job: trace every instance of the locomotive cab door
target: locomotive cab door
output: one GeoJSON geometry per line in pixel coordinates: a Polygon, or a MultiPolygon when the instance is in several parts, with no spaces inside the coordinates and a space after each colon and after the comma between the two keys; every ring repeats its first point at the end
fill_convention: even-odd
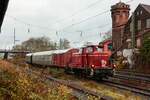
{"type": "Polygon", "coordinates": [[[91,66],[90,63],[92,63],[92,56],[94,51],[94,47],[93,46],[89,46],[84,48],[83,47],[83,51],[82,55],[83,53],[82,58],[83,67],[85,70],[85,74],[86,72],[87,76],[91,76],[95,75],[94,74],[94,68],[93,71],[92,71],[91,70],[91,66]],[[92,72],[92,75],[91,74],[91,72],[92,72]]]}
{"type": "Polygon", "coordinates": [[[86,48],[82,48],[82,60],[81,58],[82,62],[82,67],[85,68],[86,68],[87,62],[87,61],[86,48]]]}

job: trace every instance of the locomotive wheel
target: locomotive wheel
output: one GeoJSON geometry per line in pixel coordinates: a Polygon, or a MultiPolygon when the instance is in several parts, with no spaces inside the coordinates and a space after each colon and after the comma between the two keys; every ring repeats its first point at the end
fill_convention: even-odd
{"type": "Polygon", "coordinates": [[[65,73],[68,74],[73,74],[73,70],[71,68],[67,67],[66,69],[65,67],[65,73]]]}
{"type": "Polygon", "coordinates": [[[93,78],[97,81],[102,81],[103,78],[98,76],[96,76],[93,78]]]}
{"type": "Polygon", "coordinates": [[[79,77],[82,77],[82,70],[78,69],[73,69],[74,74],[79,77]]]}

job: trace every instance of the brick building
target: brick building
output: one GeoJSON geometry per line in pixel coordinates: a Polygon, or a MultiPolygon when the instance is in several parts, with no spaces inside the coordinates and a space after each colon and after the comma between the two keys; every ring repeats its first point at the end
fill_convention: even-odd
{"type": "Polygon", "coordinates": [[[119,50],[125,48],[127,48],[127,40],[132,40],[133,46],[136,48],[140,48],[142,46],[143,40],[145,37],[149,37],[150,35],[150,5],[139,4],[135,11],[134,11],[130,17],[129,19],[129,16],[130,6],[122,2],[120,2],[111,7],[112,19],[112,36],[113,46],[114,50],[119,50]]]}

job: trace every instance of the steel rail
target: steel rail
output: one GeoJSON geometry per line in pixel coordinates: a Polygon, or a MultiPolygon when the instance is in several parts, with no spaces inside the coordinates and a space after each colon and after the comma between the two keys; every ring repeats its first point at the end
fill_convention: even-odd
{"type": "Polygon", "coordinates": [[[135,93],[141,94],[142,95],[149,96],[150,98],[150,90],[148,89],[144,89],[140,87],[131,85],[132,84],[128,84],[121,82],[116,81],[119,79],[115,78],[117,79],[113,78],[114,79],[110,78],[112,79],[108,78],[110,79],[103,79],[103,83],[107,85],[113,86],[119,88],[134,92],[135,93]]]}
{"type": "Polygon", "coordinates": [[[85,94],[89,94],[96,97],[100,98],[100,100],[112,100],[114,99],[108,96],[104,96],[101,94],[97,92],[90,90],[78,85],[73,82],[64,80],[57,79],[50,76],[44,76],[48,79],[64,85],[76,90],[81,92],[85,94]]]}
{"type": "Polygon", "coordinates": [[[116,70],[115,73],[118,74],[122,74],[135,76],[148,78],[150,79],[150,74],[146,74],[134,72],[127,70],[121,71],[123,70],[116,70]]]}
{"type": "Polygon", "coordinates": [[[114,74],[115,79],[116,78],[120,78],[121,77],[122,78],[135,80],[142,81],[146,82],[150,84],[150,78],[138,76],[131,75],[121,74],[114,74]]]}

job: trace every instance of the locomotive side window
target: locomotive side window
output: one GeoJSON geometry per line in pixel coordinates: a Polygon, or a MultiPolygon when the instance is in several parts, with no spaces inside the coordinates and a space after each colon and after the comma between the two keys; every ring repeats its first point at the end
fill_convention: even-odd
{"type": "Polygon", "coordinates": [[[93,52],[93,48],[91,47],[89,47],[86,49],[86,53],[92,53],[93,52]]]}
{"type": "Polygon", "coordinates": [[[97,51],[101,53],[103,52],[103,48],[97,48],[97,51]]]}
{"type": "Polygon", "coordinates": [[[82,52],[82,48],[80,48],[79,51],[80,55],[82,52]]]}

